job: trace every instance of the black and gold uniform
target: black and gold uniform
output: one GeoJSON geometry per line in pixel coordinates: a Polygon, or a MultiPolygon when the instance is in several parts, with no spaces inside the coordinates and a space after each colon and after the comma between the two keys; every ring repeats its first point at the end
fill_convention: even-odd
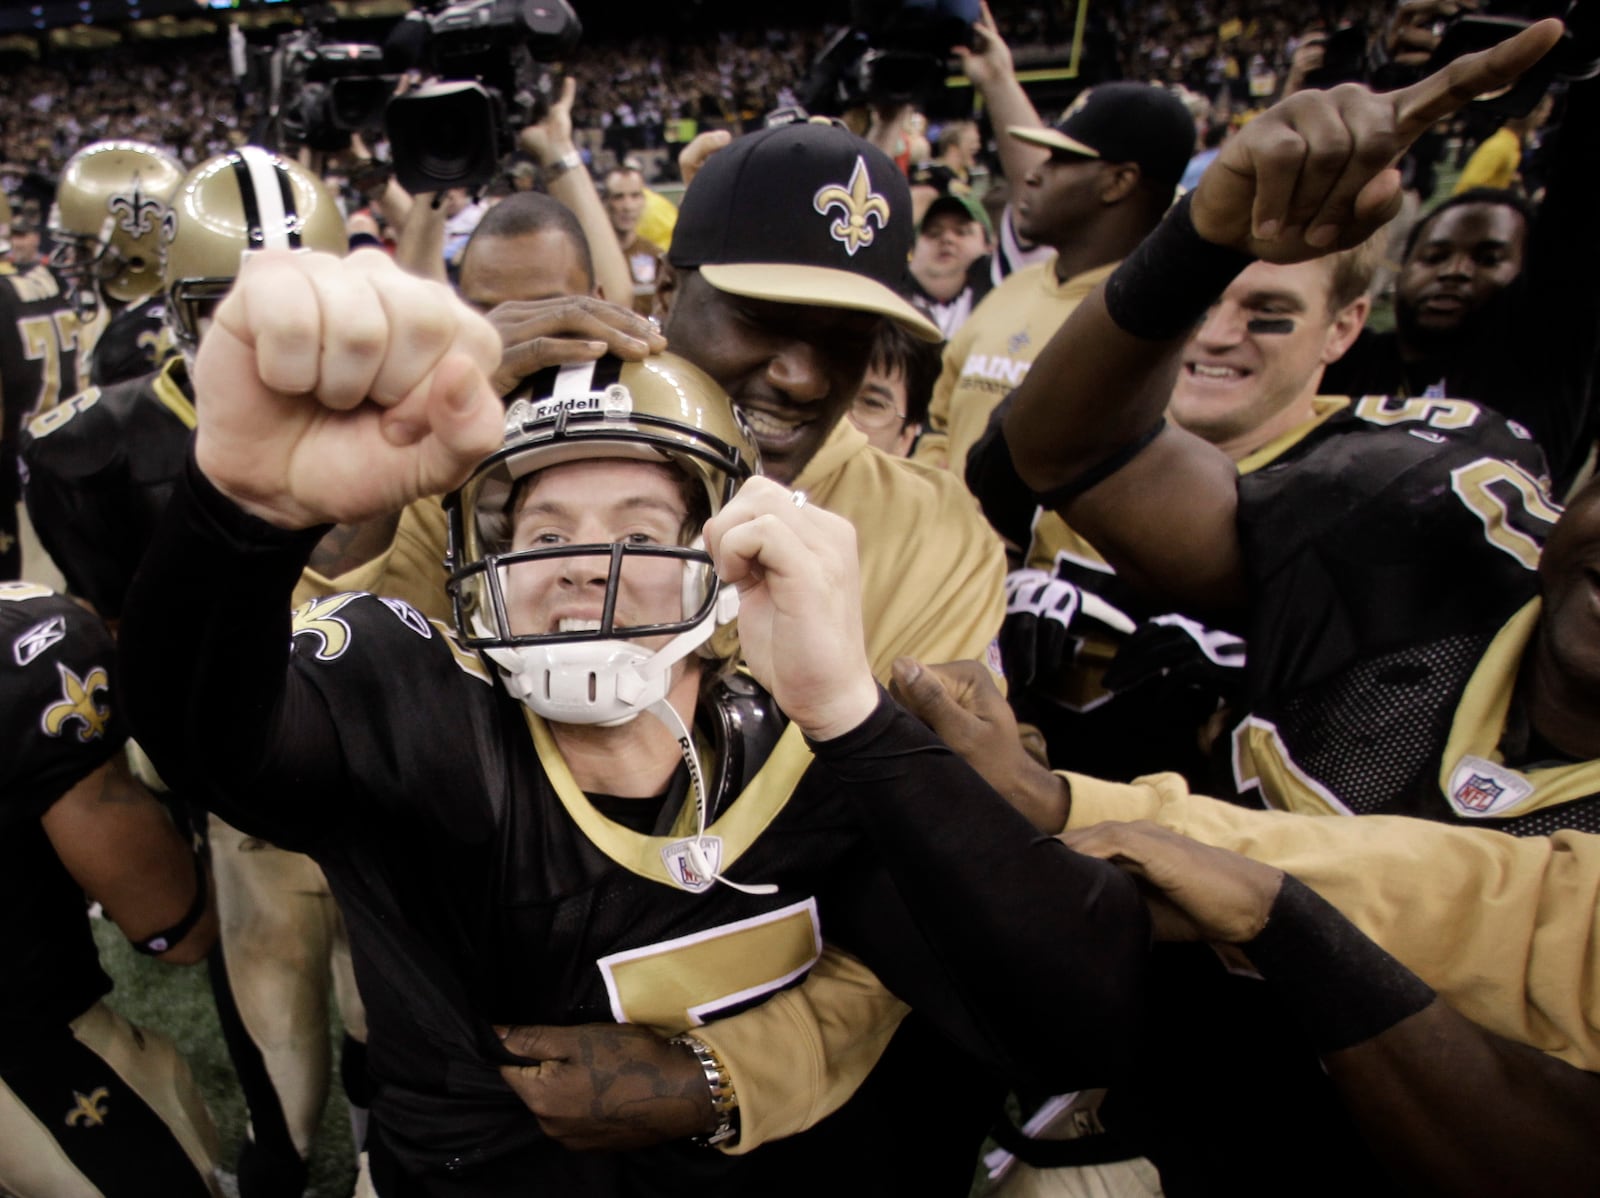
{"type": "Polygon", "coordinates": [[[112,315],[92,351],[89,368],[89,383],[102,388],[147,375],[162,365],[164,360],[174,352],[175,346],[166,322],[165,298],[157,293],[129,305],[112,315]]]}
{"type": "Polygon", "coordinates": [[[103,389],[94,386],[28,422],[19,447],[28,478],[25,493],[29,516],[43,545],[62,572],[72,593],[89,601],[106,620],[119,619],[124,597],[182,466],[195,417],[183,359],[174,357],[159,371],[103,389]]]}
{"type": "Polygon", "coordinates": [[[0,721],[7,749],[0,756],[0,898],[12,921],[7,934],[7,982],[0,990],[0,1192],[33,1198],[95,1193],[213,1195],[210,1170],[216,1154],[215,1132],[187,1068],[165,1036],[132,1026],[99,1001],[113,988],[100,966],[82,889],[65,868],[40,822],[43,815],[72,788],[122,750],[126,735],[116,684],[114,645],[104,626],[80,606],[33,583],[0,583],[0,721]]]}
{"type": "Polygon", "coordinates": [[[1250,585],[1248,711],[1224,747],[1233,790],[1287,810],[1402,815],[1477,823],[1526,836],[1563,829],[1600,830],[1600,779],[1593,765],[1556,760],[1528,727],[1515,694],[1517,673],[1533,626],[1540,550],[1560,511],[1546,497],[1543,454],[1520,427],[1466,401],[1365,397],[1331,420],[1293,452],[1239,480],[1239,528],[1250,585]]]}
{"type": "Polygon", "coordinates": [[[248,832],[306,849],[322,865],[345,916],[368,1016],[377,1187],[386,1194],[523,1194],[534,1177],[545,1194],[601,1194],[814,1192],[832,1158],[757,1151],[735,1158],[677,1143],[630,1154],[570,1153],[552,1144],[496,1071],[507,1060],[491,1025],[628,1019],[673,1032],[760,999],[802,979],[827,939],[857,953],[901,996],[924,1007],[943,1031],[1001,1073],[1059,1082],[1113,1071],[1130,1016],[1123,983],[1138,978],[1147,926],[1135,892],[1116,871],[1082,861],[1083,902],[1066,916],[1083,957],[1033,938],[1026,864],[1031,831],[919,725],[886,700],[862,728],[825,745],[809,745],[791,728],[714,792],[709,832],[723,838],[722,871],[740,882],[777,885],[775,895],[752,895],[677,872],[673,841],[694,830],[681,774],[658,805],[582,794],[539,721],[447,630],[402,602],[355,594],[317,600],[290,619],[285,601],[320,530],[288,535],[246,517],[190,467],[129,600],[121,646],[136,684],[134,716],[154,760],[248,832]],[[961,838],[971,873],[941,868],[914,905],[901,878],[889,884],[861,829],[894,821],[896,845],[922,836],[961,838]],[[1083,998],[1000,1027],[973,1017],[975,990],[1083,998]],[[992,927],[981,962],[934,954],[922,922],[956,918],[992,927]],[[1062,1038],[1010,1039],[1011,1026],[1060,1025],[1062,1038]],[[938,786],[940,820],[926,820],[924,799],[938,786]],[[216,697],[252,697],[219,718],[216,697]],[[1039,970],[1062,975],[1034,988],[1039,970]]]}
{"type": "Polygon", "coordinates": [[[23,424],[80,390],[79,315],[56,275],[42,264],[24,273],[0,273],[0,581],[20,577],[21,557],[16,509],[21,498],[18,470],[18,438],[23,424]]]}

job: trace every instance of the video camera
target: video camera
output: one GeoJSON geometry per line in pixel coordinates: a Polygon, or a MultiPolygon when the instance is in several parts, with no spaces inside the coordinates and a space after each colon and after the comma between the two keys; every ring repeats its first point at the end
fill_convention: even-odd
{"type": "Polygon", "coordinates": [[[336,152],[349,147],[352,133],[378,124],[400,76],[387,71],[383,49],[373,45],[327,41],[323,30],[331,18],[325,18],[281,38],[271,57],[271,97],[269,106],[287,138],[323,152],[336,152]]]}
{"type": "Polygon", "coordinates": [[[397,25],[385,48],[390,62],[422,71],[431,81],[390,101],[384,119],[397,181],[411,193],[486,185],[495,175],[500,159],[514,149],[517,131],[545,118],[555,84],[545,63],[564,57],[577,45],[583,27],[567,0],[465,0],[428,12],[413,12],[397,25]]]}
{"type": "Polygon", "coordinates": [[[943,88],[951,46],[971,44],[973,25],[981,18],[980,0],[853,0],[851,21],[819,52],[803,90],[801,102],[808,111],[836,114],[863,104],[924,102],[943,88]]]}

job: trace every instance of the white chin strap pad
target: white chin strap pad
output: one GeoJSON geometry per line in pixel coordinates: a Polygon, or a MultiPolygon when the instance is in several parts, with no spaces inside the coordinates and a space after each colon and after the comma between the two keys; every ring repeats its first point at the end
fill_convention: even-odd
{"type": "Polygon", "coordinates": [[[491,649],[485,652],[503,668],[507,685],[514,695],[547,720],[575,724],[609,724],[625,722],[665,695],[671,672],[663,670],[647,677],[640,668],[652,655],[635,645],[619,641],[595,641],[530,647],[491,649]]]}

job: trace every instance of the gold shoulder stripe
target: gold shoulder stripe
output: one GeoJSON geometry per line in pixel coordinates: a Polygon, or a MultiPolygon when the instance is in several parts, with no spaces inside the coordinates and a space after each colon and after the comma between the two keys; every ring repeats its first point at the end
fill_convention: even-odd
{"type": "Polygon", "coordinates": [[[1250,473],[1267,465],[1292,449],[1335,414],[1349,406],[1350,401],[1346,397],[1318,396],[1313,398],[1314,414],[1313,419],[1286,432],[1239,461],[1238,470],[1241,475],[1250,473]]]}
{"type": "Polygon", "coordinates": [[[186,428],[192,430],[196,427],[197,419],[193,405],[173,376],[183,361],[181,357],[174,357],[164,365],[153,381],[152,387],[155,397],[177,417],[186,428]]]}
{"type": "MultiPolygon", "coordinates": [[[[664,865],[662,853],[674,840],[637,833],[605,818],[596,810],[575,782],[546,723],[531,710],[523,709],[538,756],[564,808],[587,838],[616,864],[642,877],[679,889],[664,865]]],[[[708,834],[720,837],[723,843],[722,870],[733,866],[784,808],[813,758],[797,725],[789,725],[764,765],[742,794],[707,828],[708,834]]]]}

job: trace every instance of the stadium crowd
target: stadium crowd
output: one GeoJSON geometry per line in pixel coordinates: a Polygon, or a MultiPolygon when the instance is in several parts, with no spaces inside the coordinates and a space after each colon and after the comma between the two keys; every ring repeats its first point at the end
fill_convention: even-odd
{"type": "Polygon", "coordinates": [[[588,46],[565,65],[547,108],[485,182],[410,195],[379,129],[330,154],[284,144],[216,49],[184,59],[135,50],[27,67],[0,80],[0,724],[0,892],[18,914],[0,1007],[0,1196],[299,1196],[334,1077],[350,1111],[358,1196],[812,1194],[827,1185],[902,1195],[1592,1194],[1600,1116],[1600,482],[1596,478],[1598,83],[1560,21],[1510,21],[1485,50],[1439,61],[1464,8],[1453,0],[1346,5],[1127,5],[1106,21],[1121,60],[1058,112],[1038,112],[1019,68],[1071,38],[1054,9],[984,7],[952,54],[980,102],[972,118],[929,120],[901,95],[828,119],[796,108],[824,31],[588,46]],[[90,930],[89,903],[140,953],[178,967],[204,962],[249,1126],[226,1156],[202,1090],[170,1038],[124,1019],[90,930]],[[1446,136],[1464,142],[1459,185],[1435,186],[1446,136]],[[1356,28],[1364,83],[1328,76],[1356,28]]]}

